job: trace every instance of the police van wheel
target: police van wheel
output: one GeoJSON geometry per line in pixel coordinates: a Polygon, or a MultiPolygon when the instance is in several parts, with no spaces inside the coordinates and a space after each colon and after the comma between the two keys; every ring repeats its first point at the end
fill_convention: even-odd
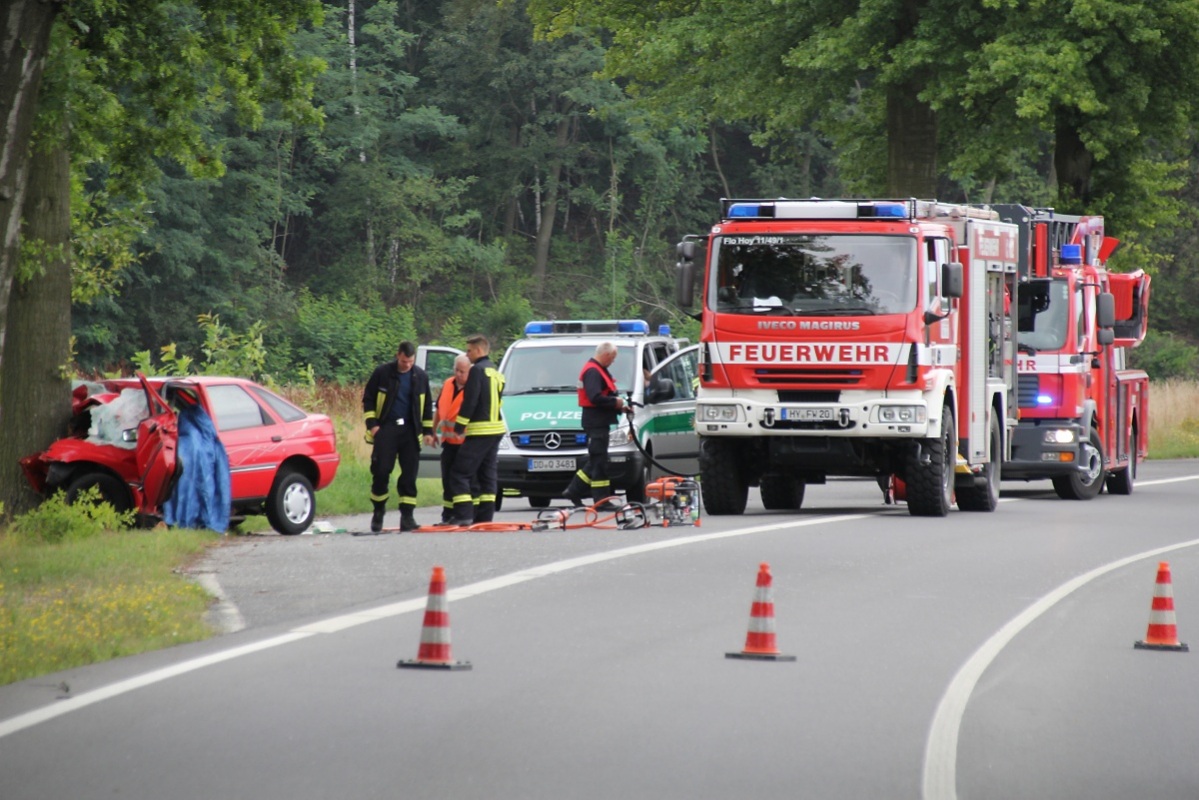
{"type": "Polygon", "coordinates": [[[646,491],[646,487],[650,480],[650,466],[647,460],[641,470],[640,474],[628,488],[626,491],[626,498],[628,502],[643,503],[647,501],[646,491]]]}
{"type": "MultiPolygon", "coordinates": [[[[550,504],[551,499],[547,497],[536,497],[530,496],[528,500],[530,507],[538,509],[547,508],[550,504]]],[[[498,507],[499,495],[497,495],[497,509],[498,507]]]]}

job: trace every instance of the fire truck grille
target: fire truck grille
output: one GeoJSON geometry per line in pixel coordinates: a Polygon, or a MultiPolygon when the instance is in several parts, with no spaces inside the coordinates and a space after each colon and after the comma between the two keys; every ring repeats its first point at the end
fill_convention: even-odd
{"type": "Polygon", "coordinates": [[[1022,374],[1018,376],[1018,390],[1017,394],[1018,404],[1019,408],[1033,408],[1037,407],[1037,399],[1039,392],[1039,376],[1035,374],[1022,374]]]}
{"type": "Polygon", "coordinates": [[[787,385],[791,386],[818,385],[826,386],[831,385],[851,387],[859,385],[863,381],[864,371],[857,368],[840,368],[828,367],[814,368],[792,367],[780,367],[778,368],[760,368],[753,370],[752,376],[760,386],[772,386],[787,385]]]}
{"type": "Polygon", "coordinates": [[[510,433],[510,439],[512,444],[518,447],[542,450],[570,449],[586,446],[587,439],[586,434],[580,431],[569,431],[545,430],[543,431],[526,431],[510,433]]]}

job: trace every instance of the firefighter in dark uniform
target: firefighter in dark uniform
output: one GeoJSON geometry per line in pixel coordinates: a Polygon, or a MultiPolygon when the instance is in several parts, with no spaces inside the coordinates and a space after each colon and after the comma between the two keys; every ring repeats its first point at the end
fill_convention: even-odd
{"type": "Polygon", "coordinates": [[[416,347],[411,341],[400,342],[395,360],[380,365],[374,370],[365,387],[362,400],[368,442],[372,444],[371,467],[371,498],[374,508],[371,523],[371,533],[381,532],[389,491],[390,476],[398,459],[400,469],[397,486],[401,516],[400,531],[411,531],[417,527],[414,515],[417,497],[417,478],[422,437],[426,446],[435,446],[429,379],[424,370],[415,365],[416,347]]]}
{"type": "Polygon", "coordinates": [[[450,490],[454,513],[451,521],[457,525],[468,525],[478,522],[491,522],[494,516],[497,487],[497,468],[498,450],[506,429],[500,412],[505,379],[489,358],[490,343],[485,336],[475,335],[467,339],[467,356],[472,363],[463,391],[462,405],[455,421],[455,431],[465,436],[449,473],[450,490]],[[477,508],[472,493],[472,483],[477,489],[477,508]]]}
{"type": "Polygon", "coordinates": [[[600,503],[612,495],[608,471],[608,450],[611,426],[617,423],[621,412],[626,410],[626,403],[617,393],[616,384],[608,369],[617,357],[617,347],[611,342],[603,342],[597,346],[595,354],[581,369],[578,384],[578,401],[582,409],[582,427],[586,435],[588,452],[586,460],[581,466],[563,494],[576,506],[582,506],[588,493],[598,510],[614,510],[619,507],[615,502],[600,503]]]}

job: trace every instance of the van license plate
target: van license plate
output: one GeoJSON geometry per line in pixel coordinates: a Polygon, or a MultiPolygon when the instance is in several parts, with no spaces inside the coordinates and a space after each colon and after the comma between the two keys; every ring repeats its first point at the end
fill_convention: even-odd
{"type": "Polygon", "coordinates": [[[565,471],[574,471],[576,468],[576,459],[572,457],[561,457],[557,458],[532,458],[528,459],[528,472],[534,472],[565,471]]]}
{"type": "Polygon", "coordinates": [[[814,408],[781,408],[780,419],[787,421],[813,422],[826,421],[834,421],[836,417],[836,409],[829,407],[818,407],[814,408]]]}

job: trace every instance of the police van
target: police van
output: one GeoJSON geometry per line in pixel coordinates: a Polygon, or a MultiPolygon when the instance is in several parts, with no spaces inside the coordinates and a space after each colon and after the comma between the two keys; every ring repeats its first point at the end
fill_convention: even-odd
{"type": "Polygon", "coordinates": [[[698,347],[670,336],[669,326],[661,326],[655,335],[644,320],[561,320],[529,322],[522,337],[507,348],[499,368],[505,379],[502,410],[508,432],[501,443],[498,460],[499,496],[524,496],[537,509],[560,497],[586,456],[587,438],[581,427],[581,409],[578,403],[578,375],[601,341],[611,341],[617,346],[618,354],[610,369],[620,394],[634,403],[632,430],[623,414],[611,434],[609,446],[609,475],[614,492],[624,492],[630,501],[644,500],[646,483],[665,471],[651,464],[645,453],[674,473],[696,473],[698,462],[698,439],[694,427],[695,396],[698,383],[698,347]]]}

